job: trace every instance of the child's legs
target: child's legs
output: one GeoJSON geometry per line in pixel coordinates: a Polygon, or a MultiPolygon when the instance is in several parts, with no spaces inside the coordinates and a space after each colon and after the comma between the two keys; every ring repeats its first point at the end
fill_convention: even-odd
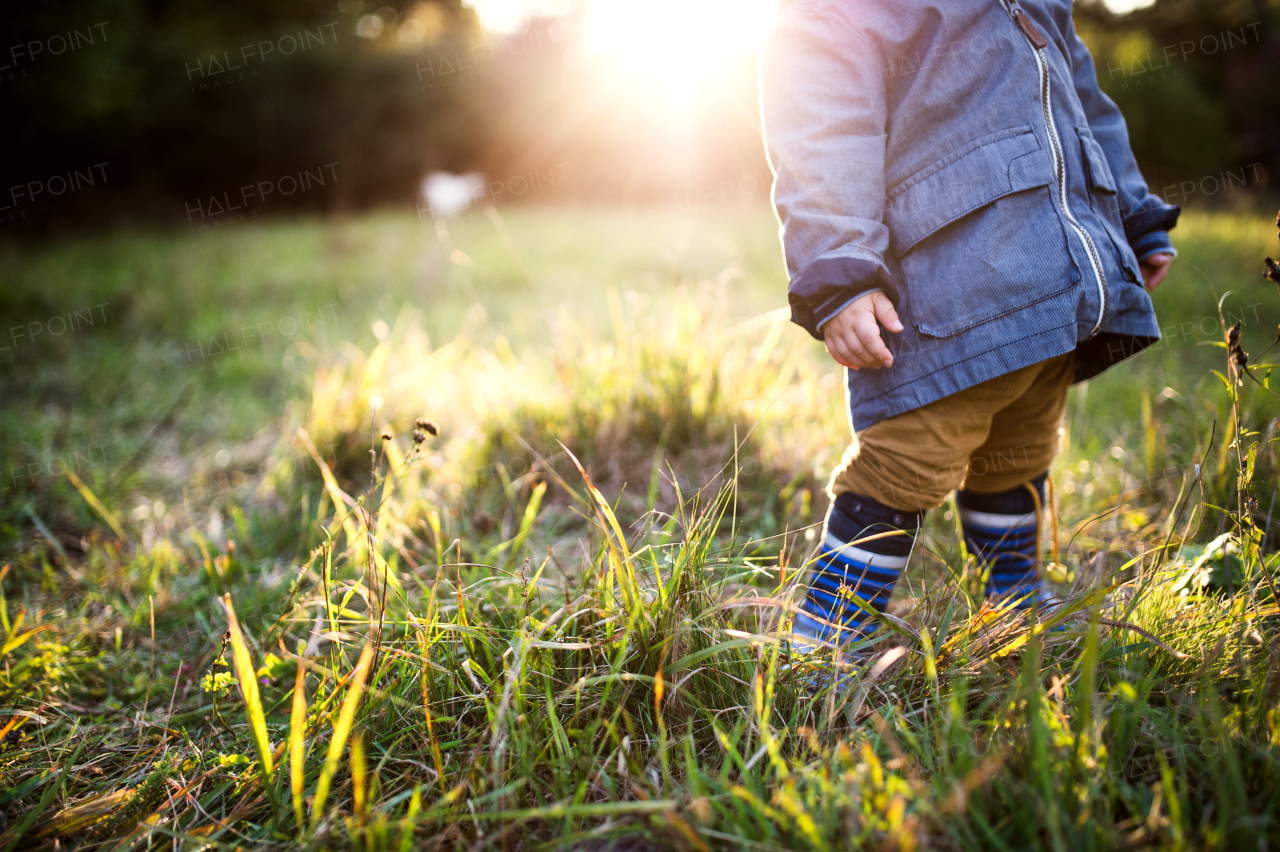
{"type": "Polygon", "coordinates": [[[1067,354],[1000,376],[862,430],[833,475],[829,488],[833,497],[846,492],[868,496],[885,505],[905,511],[919,511],[939,506],[950,492],[965,482],[967,468],[974,463],[967,486],[986,493],[1007,489],[1030,479],[1047,469],[1058,445],[1058,425],[1072,373],[1072,354],[1067,354]]]}
{"type": "Polygon", "coordinates": [[[1048,470],[1060,447],[1061,421],[1074,371],[1073,356],[1068,354],[1032,366],[1041,369],[1026,391],[993,415],[987,439],[968,458],[968,472],[963,484],[965,491],[984,495],[1001,493],[1020,486],[1048,470]]]}
{"type": "Polygon", "coordinates": [[[962,519],[980,510],[983,522],[1010,520],[999,530],[985,530],[982,546],[973,550],[990,563],[995,592],[1006,592],[1027,586],[1027,564],[1034,580],[1038,526],[1033,519],[1029,532],[1018,527],[1028,515],[1021,502],[1030,499],[1021,485],[1046,470],[1057,448],[1058,424],[1071,374],[1071,355],[1027,367],[876,424],[860,432],[830,482],[832,503],[805,596],[793,622],[793,632],[800,642],[846,642],[866,635],[876,628],[865,607],[884,613],[923,518],[922,511],[939,505],[951,491],[961,485],[972,463],[970,479],[1000,490],[1011,480],[1018,493],[989,497],[960,494],[962,519]],[[1002,552],[1016,546],[1021,549],[1009,556],[1002,552]],[[865,608],[847,599],[857,596],[865,608]]]}
{"type": "Polygon", "coordinates": [[[1041,508],[1044,501],[1044,477],[1059,447],[1060,423],[1073,373],[1073,359],[1069,356],[1037,365],[1042,368],[1029,389],[994,415],[988,439],[970,456],[967,479],[956,497],[967,547],[986,568],[985,594],[1012,601],[1017,608],[1031,606],[1034,600],[1044,598],[1040,575],[1041,508]]]}

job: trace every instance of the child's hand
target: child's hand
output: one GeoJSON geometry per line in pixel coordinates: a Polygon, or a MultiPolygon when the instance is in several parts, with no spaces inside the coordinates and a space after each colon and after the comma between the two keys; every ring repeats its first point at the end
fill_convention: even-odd
{"type": "Polygon", "coordinates": [[[877,322],[892,332],[902,332],[903,326],[890,300],[882,291],[876,290],[856,299],[823,326],[824,339],[829,352],[838,363],[856,371],[863,367],[874,369],[893,365],[893,357],[883,342],[877,322]]]}
{"type": "Polygon", "coordinates": [[[1140,267],[1144,280],[1144,286],[1147,291],[1152,291],[1160,284],[1167,274],[1174,256],[1164,252],[1154,254],[1140,261],[1140,267]]]}

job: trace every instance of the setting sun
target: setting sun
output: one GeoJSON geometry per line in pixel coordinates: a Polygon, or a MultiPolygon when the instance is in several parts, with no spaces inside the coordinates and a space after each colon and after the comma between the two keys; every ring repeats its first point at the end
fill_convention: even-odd
{"type": "Polygon", "coordinates": [[[774,15],[774,0],[657,0],[643,4],[620,0],[598,0],[587,8],[583,21],[584,45],[591,51],[615,55],[659,73],[688,74],[712,66],[729,54],[754,52],[759,49],[774,15]]]}
{"type": "Polygon", "coordinates": [[[576,20],[581,40],[580,62],[597,69],[615,71],[633,79],[628,82],[677,102],[687,102],[702,92],[733,59],[755,55],[762,45],[774,15],[776,0],[658,0],[641,4],[630,0],[590,0],[580,3],[530,2],[518,0],[479,0],[474,5],[484,26],[499,30],[515,30],[531,15],[563,15],[576,20]]]}

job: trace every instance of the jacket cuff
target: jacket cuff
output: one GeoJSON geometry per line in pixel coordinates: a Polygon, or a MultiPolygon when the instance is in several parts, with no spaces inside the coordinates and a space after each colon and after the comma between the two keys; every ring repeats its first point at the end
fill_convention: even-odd
{"type": "Polygon", "coordinates": [[[1176,225],[1182,209],[1178,206],[1166,204],[1154,195],[1148,195],[1146,199],[1125,218],[1123,223],[1126,239],[1138,254],[1137,244],[1139,239],[1153,232],[1166,232],[1172,230],[1176,225]]]}
{"type": "Polygon", "coordinates": [[[816,325],[817,330],[825,337],[823,326],[856,300],[869,293],[878,291],[882,288],[876,286],[854,294],[836,303],[834,307],[824,306],[815,311],[816,325]]]}
{"type": "Polygon", "coordinates": [[[885,269],[878,261],[859,257],[840,256],[819,258],[803,268],[791,281],[788,297],[792,312],[791,320],[804,328],[816,339],[824,340],[820,326],[838,313],[852,301],[872,290],[881,289],[896,307],[898,303],[898,294],[885,269]]]}
{"type": "Polygon", "coordinates": [[[1164,253],[1177,257],[1177,252],[1171,242],[1168,232],[1163,230],[1156,230],[1148,233],[1131,241],[1131,247],[1139,261],[1145,260],[1153,254],[1164,253]]]}

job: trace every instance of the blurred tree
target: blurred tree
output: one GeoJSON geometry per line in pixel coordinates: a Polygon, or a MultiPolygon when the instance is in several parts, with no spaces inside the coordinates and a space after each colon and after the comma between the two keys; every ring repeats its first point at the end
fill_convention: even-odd
{"type": "Polygon", "coordinates": [[[1162,0],[1124,16],[1116,16],[1097,1],[1076,3],[1076,24],[1093,52],[1101,87],[1116,100],[1128,120],[1134,150],[1153,188],[1196,185],[1195,192],[1178,191],[1177,203],[1204,201],[1220,183],[1223,171],[1245,176],[1251,188],[1267,187],[1280,171],[1280,35],[1280,0],[1162,0]]]}
{"type": "MultiPolygon", "coordinates": [[[[764,198],[769,178],[759,138],[754,67],[750,57],[721,62],[712,85],[683,85],[681,63],[659,55],[630,77],[606,74],[578,40],[576,18],[536,19],[515,35],[487,35],[463,0],[403,0],[377,7],[373,0],[68,0],[58,4],[14,4],[0,22],[0,110],[7,131],[0,166],[0,234],[31,234],[133,221],[165,221],[191,227],[208,226],[222,216],[308,210],[340,211],[414,200],[421,177],[431,169],[484,169],[495,201],[548,200],[558,197],[635,201],[675,210],[764,198]],[[288,192],[296,179],[307,189],[288,192]]],[[[1153,187],[1194,185],[1204,177],[1253,165],[1249,184],[1264,183],[1280,169],[1280,0],[1164,0],[1122,17],[1084,0],[1076,4],[1078,26],[1095,54],[1101,83],[1128,116],[1135,149],[1153,187]]]]}
{"type": "Polygon", "coordinates": [[[484,135],[483,85],[441,85],[425,69],[438,69],[445,58],[467,57],[483,38],[473,12],[456,0],[429,0],[373,9],[358,0],[336,3],[107,0],[74,0],[59,4],[21,4],[6,12],[0,43],[13,46],[0,62],[0,92],[8,152],[0,163],[0,225],[45,233],[72,222],[83,225],[160,218],[192,225],[207,218],[208,197],[236,199],[244,187],[261,185],[265,199],[252,194],[259,210],[336,209],[412,199],[426,168],[467,166],[484,135]],[[105,164],[91,189],[73,175],[86,174],[94,164],[105,164]],[[307,189],[290,192],[287,177],[300,175],[307,189]],[[69,173],[76,189],[55,194],[62,180],[69,173]],[[328,173],[323,185],[308,176],[328,173]]]}

